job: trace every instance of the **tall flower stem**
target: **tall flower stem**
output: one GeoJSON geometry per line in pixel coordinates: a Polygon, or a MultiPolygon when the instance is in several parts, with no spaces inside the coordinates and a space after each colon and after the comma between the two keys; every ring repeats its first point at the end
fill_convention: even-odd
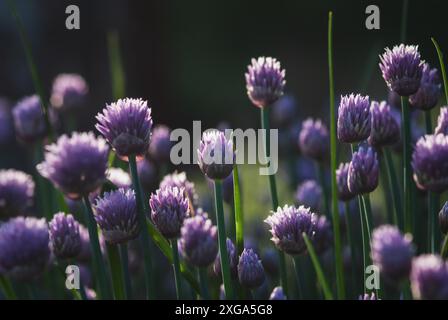
{"type": "Polygon", "coordinates": [[[392,198],[394,210],[394,223],[399,226],[399,228],[403,230],[403,226],[401,216],[402,218],[402,206],[400,190],[397,177],[395,170],[394,165],[391,154],[389,149],[383,148],[384,163],[386,167],[389,185],[389,189],[391,190],[392,194],[392,198]]]}
{"type": "Polygon", "coordinates": [[[293,263],[296,274],[296,278],[298,291],[298,297],[299,299],[303,299],[304,293],[303,288],[304,284],[304,280],[302,274],[302,272],[300,266],[301,265],[299,256],[292,256],[293,260],[293,263]]]}
{"type": "Polygon", "coordinates": [[[404,228],[405,232],[412,233],[412,219],[411,212],[412,208],[411,187],[412,182],[411,179],[411,140],[410,117],[410,112],[408,104],[408,97],[401,97],[402,112],[403,134],[403,152],[404,162],[403,169],[404,167],[403,176],[404,204],[404,210],[403,214],[404,220],[404,228]]]}
{"type": "Polygon", "coordinates": [[[345,218],[346,228],[347,240],[349,244],[350,249],[352,277],[352,283],[353,281],[352,290],[353,288],[356,293],[356,286],[357,283],[356,278],[356,248],[354,242],[354,231],[352,223],[352,219],[350,210],[350,206],[348,201],[346,201],[345,203],[344,201],[345,209],[345,218]]]}
{"type": "Polygon", "coordinates": [[[180,266],[178,248],[177,243],[177,239],[173,239],[169,242],[171,242],[171,247],[173,255],[173,267],[174,275],[176,290],[176,295],[178,300],[180,300],[182,295],[182,286],[180,274],[180,266]]]}
{"type": "Polygon", "coordinates": [[[234,299],[234,295],[232,285],[230,271],[229,257],[227,251],[225,226],[223,206],[222,191],[222,180],[214,180],[214,185],[216,218],[218,229],[218,239],[221,268],[223,282],[225,291],[226,299],[234,299]]]}
{"type": "Polygon", "coordinates": [[[147,298],[152,299],[154,298],[154,293],[152,281],[152,269],[150,249],[149,247],[150,241],[149,234],[145,231],[147,230],[146,215],[145,205],[143,199],[143,195],[137,170],[136,160],[136,156],[129,156],[129,166],[132,178],[133,187],[135,191],[136,195],[137,208],[140,227],[141,229],[140,238],[144,259],[145,274],[146,292],[147,298]]]}
{"type": "Polygon", "coordinates": [[[0,286],[1,290],[5,297],[9,300],[13,300],[17,299],[17,297],[13,288],[9,280],[10,279],[5,278],[4,276],[0,275],[0,286]]]}
{"type": "Polygon", "coordinates": [[[83,199],[85,207],[85,219],[87,222],[88,229],[93,258],[93,265],[95,274],[98,278],[98,282],[100,291],[101,298],[106,299],[111,299],[112,297],[110,286],[108,278],[105,264],[102,256],[97,229],[93,211],[90,202],[88,195],[85,195],[83,199]]]}
{"type": "Polygon", "coordinates": [[[319,261],[313,246],[306,233],[302,233],[308,252],[309,253],[315,270],[317,275],[318,280],[322,288],[326,300],[332,300],[333,298],[330,288],[326,279],[319,261]]]}
{"type": "Polygon", "coordinates": [[[125,292],[125,297],[127,300],[132,299],[132,283],[129,271],[129,263],[127,243],[124,243],[119,245],[119,250],[120,258],[122,266],[122,273],[125,292]]]}
{"type": "Polygon", "coordinates": [[[234,208],[236,228],[236,244],[238,255],[240,255],[244,248],[244,219],[242,207],[241,202],[240,188],[239,177],[238,167],[239,166],[235,165],[233,171],[233,178],[234,208]]]}
{"type": "Polygon", "coordinates": [[[207,270],[205,267],[202,267],[198,268],[198,275],[200,283],[201,291],[201,295],[203,300],[209,300],[210,298],[210,296],[208,288],[207,274],[207,270]]]}
{"type": "Polygon", "coordinates": [[[448,104],[448,83],[445,66],[443,56],[443,54],[435,38],[431,38],[432,41],[436,49],[438,56],[439,62],[443,80],[444,85],[445,99],[446,104],[448,104]]]}
{"type": "Polygon", "coordinates": [[[114,295],[115,299],[119,300],[123,300],[125,298],[124,289],[124,284],[123,282],[120,257],[118,247],[117,245],[107,245],[107,249],[110,267],[112,281],[113,285],[114,295]]]}
{"type": "Polygon", "coordinates": [[[319,181],[321,185],[323,193],[324,203],[325,215],[329,216],[330,215],[329,198],[328,191],[325,180],[325,169],[322,163],[318,163],[317,166],[317,170],[319,181]]]}
{"type": "Polygon", "coordinates": [[[339,217],[339,207],[337,195],[337,184],[336,180],[337,158],[336,131],[336,115],[334,89],[333,64],[333,49],[332,20],[333,15],[331,11],[329,12],[328,29],[328,50],[329,84],[330,108],[330,122],[331,162],[331,183],[332,205],[332,214],[334,238],[335,258],[336,276],[337,290],[339,299],[345,299],[345,288],[343,271],[341,239],[339,217]]]}
{"type": "MultiPolygon", "coordinates": [[[[438,210],[438,201],[439,203],[438,195],[431,191],[427,191],[428,199],[428,231],[427,238],[428,252],[435,253],[436,247],[435,249],[436,228],[435,228],[438,210]]],[[[431,134],[432,132],[431,110],[425,110],[425,118],[426,130],[427,134],[431,134]]]]}
{"type": "Polygon", "coordinates": [[[440,255],[441,255],[442,259],[446,259],[448,255],[448,234],[446,234],[444,239],[440,255]]]}
{"type": "MultiPolygon", "coordinates": [[[[268,159],[270,155],[270,136],[269,132],[270,128],[269,119],[269,107],[262,107],[261,110],[261,120],[262,128],[265,132],[264,136],[265,158],[268,159]]],[[[287,297],[289,293],[287,281],[286,264],[285,256],[282,251],[278,251],[280,272],[280,279],[281,285],[287,297]]],[[[276,183],[275,174],[271,174],[273,175],[269,175],[269,181],[270,189],[272,204],[272,209],[273,211],[277,210],[279,204],[276,183]]]]}

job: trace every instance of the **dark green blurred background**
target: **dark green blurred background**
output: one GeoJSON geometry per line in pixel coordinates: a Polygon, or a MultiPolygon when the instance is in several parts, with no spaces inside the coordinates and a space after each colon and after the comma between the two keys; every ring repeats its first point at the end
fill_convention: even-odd
{"type": "MultiPolygon", "coordinates": [[[[316,115],[326,118],[328,101],[326,39],[328,9],[334,11],[335,84],[337,94],[358,91],[381,100],[387,92],[378,67],[378,56],[384,47],[400,43],[401,1],[266,1],[240,1],[180,0],[153,1],[133,0],[108,1],[15,0],[31,40],[36,61],[46,88],[49,92],[54,77],[60,72],[76,72],[85,77],[90,87],[89,104],[80,112],[81,130],[93,129],[94,116],[112,97],[107,46],[107,31],[115,30],[119,34],[126,79],[127,96],[148,98],[156,123],[167,123],[171,128],[180,127],[191,128],[191,120],[203,120],[204,126],[215,126],[220,120],[227,120],[234,127],[257,127],[259,112],[250,105],[245,93],[244,72],[252,56],[267,55],[277,57],[287,72],[287,92],[294,94],[299,102],[301,116],[316,115]],[[379,5],[381,12],[381,30],[370,31],[365,28],[365,9],[368,4],[379,5]],[[81,30],[65,30],[65,7],[70,4],[78,4],[81,14],[81,30]]],[[[0,95],[15,101],[22,96],[34,93],[33,87],[18,33],[5,2],[0,1],[0,95]]],[[[431,36],[437,37],[443,51],[448,52],[448,38],[446,34],[446,12],[443,8],[445,1],[424,1],[410,0],[407,33],[408,43],[419,44],[423,57],[433,65],[438,67],[435,51],[430,40],[431,36]]]]}

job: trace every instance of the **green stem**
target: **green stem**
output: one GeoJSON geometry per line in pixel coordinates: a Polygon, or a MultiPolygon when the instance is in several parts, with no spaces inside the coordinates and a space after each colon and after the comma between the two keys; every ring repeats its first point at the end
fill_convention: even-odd
{"type": "Polygon", "coordinates": [[[323,271],[316,254],[313,246],[306,233],[302,233],[307,249],[308,253],[309,253],[320,284],[323,290],[324,294],[326,300],[333,300],[333,296],[327,281],[324,275],[323,271]]]}
{"type": "Polygon", "coordinates": [[[229,258],[227,251],[225,226],[223,206],[222,193],[222,181],[218,180],[214,181],[215,204],[216,214],[216,218],[218,229],[219,249],[221,268],[222,276],[226,298],[227,299],[234,299],[234,295],[231,280],[229,258]]]}
{"type": "Polygon", "coordinates": [[[95,274],[98,278],[100,293],[101,298],[106,299],[111,299],[112,297],[109,281],[107,275],[106,267],[102,256],[96,224],[93,211],[90,202],[88,195],[83,197],[85,208],[85,219],[87,223],[89,235],[93,258],[93,263],[95,274]]]}
{"type": "Polygon", "coordinates": [[[132,181],[136,196],[137,208],[140,227],[141,229],[140,238],[144,259],[145,274],[146,294],[147,298],[152,299],[154,298],[154,293],[152,279],[152,267],[150,250],[149,246],[150,242],[149,236],[147,232],[145,232],[147,228],[146,217],[145,212],[148,210],[145,210],[145,204],[139,178],[138,175],[135,155],[131,155],[133,156],[129,156],[129,166],[132,178],[132,181]]]}
{"type": "Polygon", "coordinates": [[[410,114],[407,97],[401,97],[402,111],[403,137],[403,150],[404,164],[403,179],[404,201],[404,210],[403,214],[404,220],[404,228],[405,232],[410,233],[412,232],[412,220],[411,211],[412,209],[411,188],[411,141],[410,118],[410,114]]]}
{"type": "Polygon", "coordinates": [[[9,280],[2,275],[0,275],[0,287],[5,297],[9,300],[16,300],[17,298],[17,297],[13,288],[9,280]]]}
{"type": "Polygon", "coordinates": [[[448,103],[448,82],[445,67],[443,56],[443,54],[435,38],[431,38],[432,41],[436,49],[438,56],[440,66],[443,80],[444,85],[445,99],[447,105],[448,103]]]}
{"type": "Polygon", "coordinates": [[[400,39],[400,40],[403,44],[406,40],[407,19],[408,11],[408,0],[403,0],[401,18],[400,39]]]}
{"type": "Polygon", "coordinates": [[[329,199],[328,190],[325,181],[325,169],[322,163],[318,163],[317,166],[318,166],[317,170],[319,181],[321,185],[323,193],[324,207],[325,211],[325,215],[329,216],[330,212],[329,203],[329,199]]]}
{"type": "Polygon", "coordinates": [[[296,278],[298,293],[298,299],[303,299],[304,292],[303,291],[304,280],[302,276],[302,273],[300,269],[300,257],[298,256],[292,256],[293,260],[293,263],[296,274],[296,278]]]}
{"type": "Polygon", "coordinates": [[[198,275],[200,283],[201,291],[201,295],[203,300],[210,300],[210,296],[208,288],[207,273],[207,269],[204,267],[200,267],[202,268],[198,268],[198,275]]]}
{"type": "Polygon", "coordinates": [[[352,289],[357,287],[356,284],[356,248],[355,248],[353,232],[354,232],[351,220],[351,216],[349,202],[344,202],[345,208],[345,218],[346,226],[347,240],[349,244],[351,255],[351,265],[352,283],[353,281],[352,289]]]}
{"type": "Polygon", "coordinates": [[[180,266],[178,248],[177,243],[177,239],[172,239],[171,242],[171,247],[173,255],[173,267],[174,275],[176,290],[176,296],[178,300],[180,300],[182,295],[182,285],[180,275],[180,266]]]}
{"type": "Polygon", "coordinates": [[[119,300],[123,300],[125,298],[124,293],[124,285],[122,275],[121,264],[119,251],[117,245],[109,245],[108,243],[107,248],[108,256],[109,260],[110,268],[115,299],[119,300]]]}
{"type": "Polygon", "coordinates": [[[394,210],[394,224],[398,225],[401,230],[403,230],[403,226],[401,217],[402,215],[402,207],[400,190],[397,177],[395,170],[394,165],[391,154],[389,149],[383,147],[383,153],[385,160],[385,162],[390,189],[392,193],[392,198],[394,210]]]}
{"type": "Polygon", "coordinates": [[[240,187],[239,178],[238,166],[236,164],[233,170],[233,176],[234,208],[236,228],[236,244],[238,255],[241,254],[244,248],[244,218],[241,203],[240,187]]]}
{"type": "Polygon", "coordinates": [[[329,14],[328,27],[328,55],[329,85],[330,107],[330,130],[331,152],[331,183],[333,228],[334,238],[335,258],[336,278],[338,297],[340,299],[345,299],[345,291],[343,271],[342,252],[339,216],[339,205],[337,195],[337,187],[336,176],[337,162],[336,127],[336,115],[334,89],[333,64],[333,49],[332,18],[333,14],[330,10],[329,14]]]}
{"type": "Polygon", "coordinates": [[[441,251],[441,255],[442,259],[446,259],[448,255],[448,234],[446,234],[444,239],[441,251]]]}
{"type": "Polygon", "coordinates": [[[125,297],[127,300],[132,299],[132,283],[129,271],[129,265],[128,254],[127,243],[119,244],[120,258],[122,266],[122,268],[121,266],[125,293],[125,297]]]}
{"type": "MultiPolygon", "coordinates": [[[[270,137],[269,130],[270,132],[269,115],[269,107],[268,106],[261,108],[261,120],[262,128],[265,132],[264,136],[265,140],[264,148],[266,159],[268,159],[270,155],[270,137]]],[[[282,251],[278,251],[280,272],[280,282],[286,296],[289,296],[288,284],[287,283],[286,262],[284,253],[282,251]]],[[[272,210],[276,211],[279,204],[275,176],[274,174],[269,175],[269,182],[272,204],[272,210]]]]}
{"type": "Polygon", "coordinates": [[[51,123],[49,115],[49,109],[47,101],[48,101],[44,93],[42,82],[39,75],[33,56],[31,45],[24,27],[20,17],[17,11],[14,0],[7,0],[8,5],[12,15],[16,23],[20,36],[21,40],[25,53],[27,62],[32,78],[33,83],[40,100],[42,113],[44,117],[45,123],[49,133],[50,142],[54,140],[55,136],[54,130],[51,123]]]}
{"type": "Polygon", "coordinates": [[[368,258],[369,246],[369,242],[367,238],[367,232],[366,221],[364,213],[364,207],[361,194],[358,197],[359,212],[360,216],[361,228],[362,246],[363,250],[362,249],[363,255],[363,270],[362,272],[363,276],[363,280],[364,294],[367,291],[366,286],[367,275],[365,272],[366,269],[369,264],[368,258]]]}

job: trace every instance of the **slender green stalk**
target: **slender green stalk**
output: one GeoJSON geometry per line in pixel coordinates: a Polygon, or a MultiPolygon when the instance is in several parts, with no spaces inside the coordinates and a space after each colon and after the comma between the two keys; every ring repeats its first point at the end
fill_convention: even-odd
{"type": "Polygon", "coordinates": [[[400,38],[400,39],[403,44],[406,40],[407,23],[408,9],[408,0],[403,0],[402,7],[401,19],[400,38]]]}
{"type": "Polygon", "coordinates": [[[49,134],[50,141],[53,141],[55,137],[54,130],[51,123],[48,110],[49,110],[47,99],[44,93],[42,82],[39,75],[36,64],[34,60],[31,46],[28,37],[21,19],[17,11],[14,0],[7,0],[8,5],[11,13],[14,19],[20,35],[21,40],[25,53],[27,62],[32,78],[33,83],[40,100],[42,113],[44,116],[46,126],[48,130],[49,134]]]}
{"type": "Polygon", "coordinates": [[[182,295],[182,283],[180,275],[180,266],[178,248],[177,243],[177,239],[173,239],[169,242],[171,242],[171,247],[173,255],[173,267],[174,275],[176,290],[176,296],[178,300],[180,300],[182,295]]]}
{"type": "Polygon", "coordinates": [[[410,233],[412,232],[412,219],[411,212],[412,208],[411,187],[412,183],[411,178],[411,141],[410,118],[410,114],[407,97],[401,97],[402,111],[403,135],[403,155],[404,159],[403,174],[404,206],[404,210],[403,214],[404,220],[404,228],[405,232],[410,233]]]}
{"type": "Polygon", "coordinates": [[[244,248],[244,218],[241,203],[240,187],[239,178],[238,166],[235,164],[233,171],[233,178],[234,208],[236,228],[236,244],[238,255],[240,255],[244,248]]]}
{"type": "Polygon", "coordinates": [[[302,272],[300,266],[301,265],[299,256],[292,256],[293,259],[293,263],[296,274],[296,278],[298,293],[298,299],[303,299],[304,293],[303,287],[304,283],[304,278],[303,280],[302,272]]]}
{"type": "Polygon", "coordinates": [[[9,280],[2,275],[0,275],[0,288],[4,295],[8,300],[16,300],[17,298],[17,297],[13,288],[9,280]]]}
{"type": "Polygon", "coordinates": [[[226,237],[225,225],[224,216],[222,194],[222,181],[218,180],[214,181],[215,204],[217,227],[218,225],[218,232],[219,248],[221,268],[223,282],[225,291],[226,299],[234,299],[234,294],[231,280],[230,271],[229,256],[227,252],[226,237]]]}
{"type": "Polygon", "coordinates": [[[444,239],[441,251],[441,255],[442,259],[446,259],[448,255],[448,234],[446,234],[444,239]]]}
{"type": "Polygon", "coordinates": [[[125,297],[127,300],[132,299],[133,294],[132,293],[132,283],[129,271],[129,265],[128,254],[127,243],[124,243],[119,245],[120,260],[122,265],[121,270],[122,268],[122,273],[125,292],[125,297]]]}
{"type": "Polygon", "coordinates": [[[89,235],[93,258],[93,263],[95,274],[98,278],[98,282],[100,291],[100,297],[104,299],[111,299],[112,297],[109,280],[108,279],[106,268],[102,255],[100,247],[99,239],[97,229],[93,211],[91,206],[90,201],[88,196],[84,196],[85,214],[85,220],[87,223],[89,235]]]}
{"type": "Polygon", "coordinates": [[[402,216],[402,207],[400,190],[397,177],[394,166],[393,162],[392,157],[388,148],[383,148],[383,152],[387,173],[389,184],[389,188],[392,193],[392,198],[394,210],[394,224],[398,225],[401,230],[403,229],[402,219],[399,218],[402,216]]]}
{"type": "Polygon", "coordinates": [[[109,245],[108,243],[107,248],[108,256],[112,281],[113,286],[114,296],[116,300],[122,300],[125,298],[124,291],[124,285],[122,275],[121,263],[120,258],[118,247],[117,245],[109,245]]]}
{"type": "MultiPolygon", "coordinates": [[[[270,136],[269,132],[270,128],[269,119],[269,107],[262,107],[261,110],[261,120],[262,128],[265,132],[265,141],[264,148],[266,159],[268,159],[270,155],[270,136]]],[[[286,264],[285,256],[282,251],[278,250],[279,261],[280,273],[280,282],[286,296],[290,295],[289,294],[287,281],[286,264]]],[[[270,189],[272,204],[272,210],[275,211],[277,210],[279,204],[275,177],[275,173],[269,176],[269,181],[270,189]]]]}
{"type": "Polygon", "coordinates": [[[337,187],[336,176],[337,162],[336,127],[336,115],[335,104],[334,87],[333,64],[333,48],[332,19],[333,15],[331,11],[329,12],[328,29],[328,55],[329,85],[330,107],[330,130],[331,152],[331,183],[332,205],[332,214],[334,238],[335,258],[336,278],[338,297],[340,299],[345,299],[345,290],[343,270],[341,239],[339,217],[339,205],[337,195],[337,187]]]}
{"type": "Polygon", "coordinates": [[[319,261],[313,246],[306,233],[302,233],[305,243],[306,244],[308,253],[309,253],[320,284],[323,290],[324,294],[326,300],[333,300],[333,296],[331,292],[330,288],[326,279],[319,261]]]}
{"type": "Polygon", "coordinates": [[[207,273],[207,269],[204,267],[200,267],[202,268],[198,268],[198,275],[200,283],[201,291],[201,296],[203,300],[210,300],[210,296],[208,288],[207,273]]]}
{"type": "MultiPolygon", "coordinates": [[[[46,180],[35,170],[35,179],[37,188],[37,192],[38,196],[37,198],[40,211],[43,217],[44,216],[49,222],[52,218],[53,213],[51,207],[51,194],[52,190],[50,189],[48,184],[46,180]]],[[[43,160],[43,143],[37,142],[33,145],[34,149],[34,167],[43,160]]]]}
{"type": "Polygon", "coordinates": [[[350,206],[348,201],[344,202],[345,208],[345,218],[346,228],[347,240],[349,244],[350,249],[351,263],[351,267],[352,273],[351,271],[353,286],[352,284],[353,289],[357,288],[356,273],[356,248],[354,242],[355,238],[353,232],[354,232],[352,223],[351,218],[350,206]]]}
{"type": "Polygon", "coordinates": [[[149,246],[150,242],[149,236],[147,232],[145,232],[147,223],[146,221],[145,208],[144,199],[137,170],[136,159],[135,155],[133,156],[129,156],[129,166],[132,178],[133,187],[135,191],[136,196],[137,208],[139,220],[140,227],[142,231],[140,234],[140,239],[144,258],[145,276],[146,292],[147,298],[152,299],[154,298],[154,294],[152,276],[152,267],[150,250],[149,246]]]}
{"type": "Polygon", "coordinates": [[[362,270],[363,278],[363,282],[364,292],[365,294],[367,290],[366,288],[366,284],[367,276],[365,272],[366,269],[369,264],[368,258],[369,246],[369,241],[367,238],[367,232],[366,221],[364,213],[364,207],[362,199],[362,196],[358,196],[359,214],[360,216],[361,228],[362,245],[363,251],[362,249],[363,257],[363,272],[362,270]]]}
{"type": "Polygon", "coordinates": [[[325,181],[325,169],[322,163],[318,163],[317,166],[317,172],[320,184],[321,184],[322,189],[323,193],[324,207],[325,211],[325,215],[329,216],[330,215],[329,198],[329,194],[325,181]]]}
{"type": "Polygon", "coordinates": [[[435,47],[437,52],[441,70],[444,85],[445,99],[447,105],[448,103],[448,82],[445,67],[443,56],[443,54],[435,38],[431,38],[432,41],[435,47]]]}

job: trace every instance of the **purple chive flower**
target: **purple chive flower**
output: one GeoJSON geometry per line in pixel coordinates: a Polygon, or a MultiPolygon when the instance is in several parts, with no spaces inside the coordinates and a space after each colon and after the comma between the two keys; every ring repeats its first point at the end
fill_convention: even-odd
{"type": "Polygon", "coordinates": [[[120,168],[114,168],[112,167],[107,169],[106,174],[107,180],[111,182],[112,184],[118,188],[128,188],[132,186],[132,181],[130,175],[125,171],[120,168]]]}
{"type": "Polygon", "coordinates": [[[165,176],[160,183],[159,187],[162,189],[169,187],[176,187],[180,189],[184,189],[190,201],[192,202],[193,206],[197,206],[198,202],[198,195],[196,191],[194,183],[188,180],[185,172],[180,172],[180,174],[176,171],[173,173],[165,176]]]}
{"type": "Polygon", "coordinates": [[[149,155],[155,160],[159,162],[166,162],[170,160],[170,155],[171,149],[174,144],[170,139],[170,130],[167,126],[163,125],[159,125],[154,127],[151,138],[151,142],[149,146],[149,155]]]}
{"type": "Polygon", "coordinates": [[[379,267],[381,275],[389,281],[396,283],[408,277],[411,267],[412,259],[413,255],[412,238],[409,234],[402,235],[397,227],[389,225],[384,225],[375,229],[372,234],[371,247],[372,248],[371,255],[373,263],[379,267]]]}
{"type": "Polygon", "coordinates": [[[432,300],[444,300],[448,299],[448,265],[439,256],[427,254],[426,255],[422,255],[414,259],[412,265],[412,269],[410,277],[412,293],[415,299],[432,300]]]}
{"type": "Polygon", "coordinates": [[[195,216],[185,220],[182,228],[181,229],[181,244],[182,250],[187,260],[193,265],[197,267],[206,267],[214,262],[218,251],[217,232],[217,228],[212,224],[211,220],[207,219],[202,216],[195,216]]]}
{"type": "Polygon", "coordinates": [[[358,195],[372,192],[378,186],[379,170],[379,166],[376,152],[370,147],[361,146],[358,151],[353,154],[352,159],[349,166],[347,183],[350,191],[351,192],[358,195]]]}
{"type": "Polygon", "coordinates": [[[4,99],[0,98],[0,145],[3,145],[8,143],[12,141],[12,139],[14,136],[14,130],[13,119],[11,111],[9,107],[9,103],[4,99]]]}
{"type": "Polygon", "coordinates": [[[438,75],[437,69],[431,69],[428,63],[424,63],[422,69],[422,75],[421,79],[420,86],[417,92],[409,97],[409,102],[412,107],[423,110],[429,110],[436,106],[441,94],[441,84],[438,75]]]}
{"type": "Polygon", "coordinates": [[[106,139],[112,146],[121,159],[127,160],[129,156],[136,156],[141,159],[148,149],[151,129],[153,124],[151,116],[151,110],[148,106],[146,101],[139,99],[125,98],[117,101],[108,105],[103,109],[102,113],[98,113],[96,117],[97,121],[96,128],[106,139]]]}
{"type": "Polygon", "coordinates": [[[302,234],[304,231],[310,239],[313,239],[316,228],[316,220],[313,218],[315,214],[311,212],[310,209],[303,206],[297,207],[285,205],[283,208],[278,207],[277,211],[272,213],[265,221],[271,228],[272,240],[278,249],[292,255],[302,255],[307,253],[307,249],[302,234]]]}
{"type": "Polygon", "coordinates": [[[121,188],[115,191],[105,193],[102,198],[98,198],[94,206],[95,216],[94,214],[95,219],[101,230],[106,242],[113,244],[125,243],[135,238],[139,235],[140,229],[138,221],[136,199],[134,190],[121,188]]]}
{"type": "Polygon", "coordinates": [[[198,164],[203,173],[209,178],[213,180],[222,180],[231,174],[235,161],[235,154],[233,150],[233,143],[231,139],[227,139],[224,133],[217,130],[213,130],[204,132],[200,145],[197,151],[198,157],[198,164]]]}
{"type": "Polygon", "coordinates": [[[441,134],[448,135],[448,107],[443,107],[441,108],[440,109],[440,113],[438,117],[437,125],[434,132],[437,136],[437,134],[441,134]]]}
{"type": "Polygon", "coordinates": [[[341,98],[338,110],[337,133],[338,138],[341,142],[348,143],[353,143],[362,141],[368,138],[370,134],[371,127],[370,106],[369,97],[358,94],[351,94],[349,95],[341,96],[341,98]]]}
{"type": "Polygon", "coordinates": [[[445,203],[441,210],[440,210],[438,218],[439,218],[439,225],[440,229],[443,234],[447,234],[448,232],[448,202],[445,202],[445,203]]]}
{"type": "Polygon", "coordinates": [[[245,248],[242,253],[239,259],[239,262],[237,267],[238,271],[238,276],[240,284],[244,287],[252,289],[258,287],[262,285],[265,279],[265,274],[263,266],[256,253],[251,249],[245,248]]]}
{"type": "Polygon", "coordinates": [[[439,193],[445,191],[448,187],[448,136],[441,134],[435,135],[427,135],[419,139],[415,147],[412,157],[412,165],[414,172],[414,180],[419,188],[423,190],[427,190],[439,193]]]}
{"type": "Polygon", "coordinates": [[[307,180],[299,185],[295,194],[295,201],[298,205],[302,205],[306,207],[310,207],[314,212],[319,210],[322,197],[322,189],[320,185],[314,180],[307,180]]]}
{"type": "Polygon", "coordinates": [[[273,118],[275,122],[280,126],[284,126],[290,124],[292,120],[296,117],[296,108],[297,104],[296,100],[293,96],[289,95],[285,95],[280,98],[273,104],[272,113],[273,118]]]}
{"type": "Polygon", "coordinates": [[[66,135],[60,136],[56,143],[47,146],[44,161],[37,166],[37,169],[42,176],[48,179],[68,197],[72,199],[78,199],[96,190],[105,180],[109,149],[105,141],[101,138],[96,138],[93,133],[79,133],[75,132],[69,137],[66,135]]]}
{"type": "Polygon", "coordinates": [[[79,224],[71,214],[64,214],[63,211],[55,214],[53,218],[49,223],[49,234],[50,244],[53,254],[60,259],[69,259],[77,257],[81,251],[82,247],[81,238],[79,230],[79,224]]]}
{"type": "Polygon", "coordinates": [[[356,195],[349,190],[348,185],[348,175],[349,167],[350,163],[341,163],[339,167],[336,171],[336,177],[338,192],[338,196],[339,200],[346,202],[352,200],[356,195]]]}
{"type": "Polygon", "coordinates": [[[394,91],[401,96],[409,96],[417,92],[420,86],[420,82],[422,77],[423,66],[418,49],[418,46],[400,44],[399,46],[394,46],[392,50],[388,48],[385,49],[385,53],[380,57],[380,63],[379,65],[384,79],[390,90],[394,91]]]}
{"type": "Polygon", "coordinates": [[[53,83],[52,92],[50,100],[53,107],[57,108],[66,109],[70,109],[82,106],[86,97],[88,92],[88,88],[87,84],[84,79],[80,75],[76,74],[60,74],[54,79],[53,83]]]}
{"type": "Polygon", "coordinates": [[[331,224],[325,216],[316,216],[312,217],[315,219],[315,233],[313,238],[313,242],[314,248],[317,254],[323,254],[326,250],[330,248],[333,242],[333,236],[331,224]]]}
{"type": "Polygon", "coordinates": [[[175,187],[167,187],[162,189],[158,189],[155,194],[152,194],[150,199],[151,215],[152,220],[160,232],[168,239],[178,238],[180,235],[181,228],[184,221],[189,215],[189,204],[184,189],[175,187]]]}
{"type": "Polygon", "coordinates": [[[137,162],[137,169],[139,177],[140,182],[143,188],[146,192],[151,192],[157,188],[158,182],[158,176],[157,169],[154,165],[153,163],[146,159],[141,159],[141,160],[137,162]]]}
{"type": "Polygon", "coordinates": [[[37,95],[32,95],[24,98],[17,103],[12,112],[13,114],[15,129],[17,135],[24,141],[32,143],[43,138],[47,133],[47,129],[44,116],[42,112],[40,100],[37,95]]]}
{"type": "Polygon", "coordinates": [[[286,83],[285,78],[285,70],[281,69],[280,62],[274,58],[268,57],[260,57],[257,59],[252,59],[251,63],[248,67],[248,71],[245,75],[247,94],[254,105],[260,108],[267,107],[279,99],[283,94],[284,87],[286,83]]]}
{"type": "Polygon", "coordinates": [[[306,156],[319,161],[323,161],[328,157],[329,153],[329,135],[328,130],[321,120],[314,120],[309,118],[303,122],[301,130],[299,134],[299,141],[298,141],[301,152],[306,156]]]}
{"type": "Polygon", "coordinates": [[[379,147],[388,145],[392,145],[396,143],[400,140],[400,127],[392,113],[389,105],[384,101],[380,102],[372,101],[370,108],[371,120],[371,128],[370,135],[368,139],[369,144],[375,147],[379,147]]]}
{"type": "Polygon", "coordinates": [[[366,293],[364,295],[360,295],[358,300],[378,300],[375,294],[375,293],[372,292],[370,295],[366,293]]]}
{"type": "MultiPolygon", "coordinates": [[[[226,241],[227,254],[229,255],[229,266],[231,274],[231,277],[235,279],[237,277],[238,273],[237,269],[238,261],[238,255],[235,247],[231,239],[227,238],[226,241]]],[[[219,252],[217,256],[216,256],[213,268],[216,275],[220,276],[222,274],[221,272],[220,255],[219,252]]]]}
{"type": "Polygon", "coordinates": [[[31,176],[23,172],[11,169],[7,170],[0,170],[0,220],[10,217],[16,216],[21,214],[25,214],[28,209],[32,206],[33,202],[35,186],[34,182],[31,176]]]}
{"type": "Polygon", "coordinates": [[[45,219],[38,219],[31,217],[15,217],[0,226],[0,273],[19,281],[29,281],[34,279],[43,273],[49,261],[50,256],[49,237],[48,228],[45,219]]]}
{"type": "Polygon", "coordinates": [[[285,295],[282,287],[278,286],[276,287],[275,287],[270,295],[269,300],[287,300],[287,299],[286,295],[285,295]]]}

